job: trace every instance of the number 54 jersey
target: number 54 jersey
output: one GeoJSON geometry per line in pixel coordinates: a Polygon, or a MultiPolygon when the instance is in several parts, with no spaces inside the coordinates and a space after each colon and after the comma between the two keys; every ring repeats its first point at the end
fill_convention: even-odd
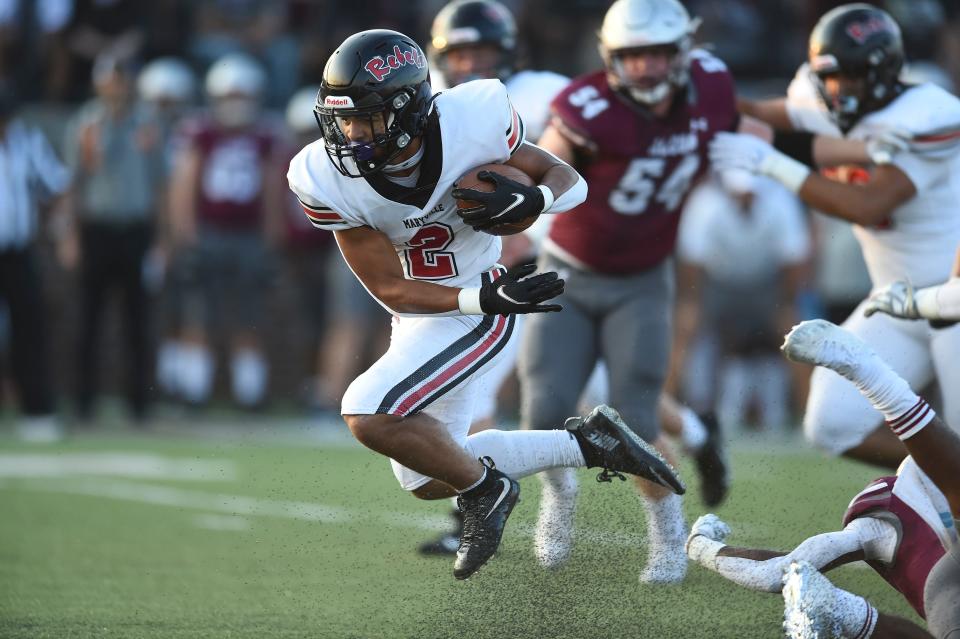
{"type": "Polygon", "coordinates": [[[291,161],[287,176],[290,187],[299,199],[310,222],[317,228],[334,231],[366,226],[382,232],[390,238],[407,279],[427,280],[450,286],[478,286],[480,274],[492,268],[500,257],[501,243],[498,237],[475,231],[460,219],[451,193],[455,181],[469,170],[482,164],[506,162],[519,148],[524,140],[524,125],[508,99],[505,87],[497,80],[477,80],[440,93],[434,102],[423,138],[424,152],[416,184],[408,188],[392,182],[380,174],[364,178],[351,178],[341,175],[330,162],[322,139],[305,147],[291,161]]]}
{"type": "Polygon", "coordinates": [[[674,252],[680,212],[694,182],[705,173],[708,166],[707,147],[716,132],[735,129],[738,121],[733,80],[724,63],[702,50],[692,51],[689,82],[665,117],[659,119],[609,86],[605,70],[577,78],[553,100],[551,124],[577,149],[581,160],[577,167],[589,185],[587,201],[554,221],[543,249],[568,263],[600,273],[615,275],[635,273],[654,267],[674,252]]]}

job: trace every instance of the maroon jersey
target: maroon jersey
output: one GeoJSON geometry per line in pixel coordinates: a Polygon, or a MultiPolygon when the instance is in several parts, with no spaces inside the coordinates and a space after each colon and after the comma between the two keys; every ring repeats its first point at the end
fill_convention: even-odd
{"type": "Polygon", "coordinates": [[[872,482],[854,498],[843,517],[844,526],[854,519],[865,516],[872,516],[889,520],[900,530],[900,539],[893,562],[889,565],[878,561],[868,561],[869,565],[906,599],[919,615],[925,619],[924,602],[924,589],[928,575],[935,565],[946,552],[936,531],[906,502],[893,492],[899,478],[894,476],[880,478],[872,482]]]}
{"type": "Polygon", "coordinates": [[[662,119],[649,116],[609,87],[605,70],[577,78],[552,101],[552,124],[590,158],[578,168],[590,187],[586,201],[571,211],[555,216],[545,249],[595,271],[608,274],[630,274],[654,267],[674,251],[680,212],[694,181],[704,174],[708,166],[707,145],[718,131],[732,130],[738,121],[733,80],[724,63],[699,49],[691,54],[690,83],[685,93],[680,95],[669,114],[662,119]]]}
{"type": "Polygon", "coordinates": [[[276,137],[265,126],[236,131],[224,130],[210,119],[202,119],[191,123],[184,128],[182,142],[199,152],[201,158],[197,197],[197,209],[198,219],[201,223],[229,230],[248,230],[260,227],[262,219],[262,202],[264,181],[273,177],[264,175],[264,164],[273,151],[276,137]]]}

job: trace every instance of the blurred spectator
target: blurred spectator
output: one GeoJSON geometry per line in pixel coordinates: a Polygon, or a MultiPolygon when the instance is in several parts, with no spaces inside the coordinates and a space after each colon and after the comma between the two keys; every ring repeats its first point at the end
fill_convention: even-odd
{"type": "Polygon", "coordinates": [[[234,53],[214,63],[206,77],[205,86],[210,105],[209,114],[186,126],[176,157],[171,188],[172,241],[176,250],[185,252],[190,281],[179,358],[179,378],[184,399],[191,403],[202,404],[210,397],[215,363],[210,346],[211,334],[229,339],[231,383],[234,399],[245,408],[259,407],[265,399],[268,379],[268,365],[261,338],[264,299],[270,273],[268,244],[277,245],[282,235],[282,212],[284,204],[280,190],[277,136],[260,109],[266,81],[262,68],[251,57],[234,53]]]}
{"type": "Polygon", "coordinates": [[[7,306],[12,340],[12,368],[18,391],[23,418],[19,424],[20,435],[25,439],[36,441],[50,441],[60,437],[60,426],[55,417],[47,348],[49,343],[42,285],[36,265],[35,248],[38,222],[37,203],[63,194],[69,186],[70,173],[57,158],[43,136],[17,118],[18,99],[11,84],[5,84],[0,78],[0,296],[7,306]]]}
{"type": "Polygon", "coordinates": [[[810,246],[808,227],[800,202],[779,185],[767,179],[731,171],[696,188],[685,207],[679,234],[679,271],[675,362],[687,356],[685,383],[686,398],[696,410],[714,410],[725,428],[743,426],[752,403],[758,407],[762,428],[780,429],[787,421],[788,385],[787,372],[777,349],[786,330],[796,322],[795,301],[803,279],[810,246]],[[711,336],[719,352],[713,362],[705,364],[691,346],[697,336],[711,336]],[[715,400],[707,401],[712,391],[703,386],[716,378],[715,400]]]}
{"type": "Polygon", "coordinates": [[[30,100],[50,95],[56,97],[61,93],[67,79],[68,59],[63,34],[73,14],[73,0],[0,0],[0,77],[8,77],[13,80],[22,98],[30,100]]]}
{"type": "Polygon", "coordinates": [[[110,57],[117,59],[133,59],[139,56],[145,40],[145,34],[143,21],[146,4],[137,0],[75,0],[75,10],[66,35],[67,46],[71,57],[65,97],[71,100],[81,100],[89,95],[89,81],[95,60],[110,57]]]}
{"type": "Polygon", "coordinates": [[[154,237],[154,227],[161,200],[166,168],[161,127],[151,112],[134,101],[132,66],[127,62],[109,56],[99,58],[93,70],[93,82],[97,97],[83,107],[71,123],[66,140],[67,158],[76,173],[75,191],[70,199],[71,216],[77,221],[71,242],[64,246],[60,254],[66,266],[80,265],[80,301],[81,313],[78,346],[77,409],[81,421],[93,418],[99,382],[100,336],[108,296],[115,288],[121,293],[128,366],[126,393],[132,418],[139,422],[146,417],[149,381],[151,304],[146,286],[147,256],[154,237]]]}
{"type": "MultiPolygon", "coordinates": [[[[157,352],[156,380],[160,389],[166,396],[175,397],[179,394],[178,385],[180,344],[179,339],[184,311],[184,292],[187,275],[184,260],[173,259],[172,243],[169,206],[160,212],[157,247],[151,257],[152,271],[163,274],[159,319],[161,340],[157,352]]],[[[153,113],[159,124],[164,142],[168,173],[172,173],[174,154],[174,133],[181,120],[187,116],[196,99],[196,78],[187,64],[176,57],[163,57],[152,61],[142,69],[137,79],[137,91],[142,104],[153,113]]]]}
{"type": "Polygon", "coordinates": [[[262,97],[268,106],[281,107],[299,84],[299,66],[300,58],[298,41],[288,32],[288,3],[272,0],[201,0],[195,3],[195,31],[190,46],[190,54],[201,68],[208,68],[213,61],[232,53],[248,53],[257,58],[266,68],[266,84],[262,97]]]}

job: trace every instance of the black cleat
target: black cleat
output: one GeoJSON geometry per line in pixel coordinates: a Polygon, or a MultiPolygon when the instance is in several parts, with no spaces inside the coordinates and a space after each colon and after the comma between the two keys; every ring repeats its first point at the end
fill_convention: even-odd
{"type": "Polygon", "coordinates": [[[621,472],[638,476],[670,489],[678,494],[684,494],[686,489],[672,468],[663,458],[658,451],[633,432],[614,409],[606,405],[600,405],[584,418],[576,417],[567,420],[565,427],[577,439],[588,467],[602,467],[603,471],[597,476],[598,481],[609,482],[614,476],[625,479],[621,472]]]}
{"type": "Polygon", "coordinates": [[[694,454],[694,458],[700,479],[702,500],[705,506],[712,508],[717,506],[724,501],[728,493],[729,487],[729,470],[723,447],[719,421],[711,414],[700,417],[707,431],[707,439],[701,448],[694,454]]]}
{"type": "Polygon", "coordinates": [[[486,478],[480,486],[458,497],[458,505],[463,517],[463,527],[454,567],[454,577],[459,580],[467,579],[483,566],[495,553],[499,546],[506,522],[519,496],[520,487],[517,482],[503,473],[496,470],[490,458],[482,458],[483,463],[488,467],[486,478]]]}
{"type": "Polygon", "coordinates": [[[431,556],[452,556],[456,554],[460,541],[460,537],[463,530],[463,514],[458,510],[452,510],[452,516],[454,521],[454,525],[452,529],[442,533],[434,539],[422,543],[418,548],[418,553],[422,555],[431,556]]]}

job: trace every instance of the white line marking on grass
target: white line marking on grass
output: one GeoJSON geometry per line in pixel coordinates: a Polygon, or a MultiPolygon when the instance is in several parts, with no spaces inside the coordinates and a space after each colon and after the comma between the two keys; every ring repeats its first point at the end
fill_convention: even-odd
{"type": "Polygon", "coordinates": [[[145,453],[110,453],[92,452],[87,453],[38,454],[22,453],[0,454],[0,477],[33,478],[47,478],[83,475],[117,476],[152,479],[223,481],[236,480],[236,467],[231,461],[180,458],[176,459],[145,453]]]}
{"type": "Polygon", "coordinates": [[[330,523],[346,521],[353,518],[345,509],[315,503],[291,501],[277,501],[237,495],[220,494],[163,486],[113,480],[74,478],[67,482],[52,480],[40,480],[24,483],[26,487],[48,492],[82,495],[151,504],[210,511],[238,515],[268,516],[307,521],[330,523]]]}
{"type": "Polygon", "coordinates": [[[205,529],[221,531],[245,531],[249,530],[251,526],[250,521],[246,518],[238,516],[213,514],[200,514],[194,516],[191,520],[194,525],[200,528],[205,529]]]}
{"type": "MultiPolygon", "coordinates": [[[[89,478],[75,478],[67,482],[55,479],[35,479],[17,482],[15,487],[46,492],[80,495],[149,504],[210,511],[232,515],[235,519],[242,515],[275,517],[285,519],[326,523],[347,523],[375,519],[385,525],[432,531],[446,530],[449,525],[449,517],[398,511],[372,511],[368,509],[350,509],[310,502],[282,501],[235,495],[218,494],[172,487],[114,480],[89,478]]],[[[643,544],[645,538],[638,534],[579,527],[576,531],[577,538],[605,546],[634,547],[643,544]]],[[[533,537],[533,526],[517,523],[510,526],[511,533],[526,537],[533,537]]]]}

